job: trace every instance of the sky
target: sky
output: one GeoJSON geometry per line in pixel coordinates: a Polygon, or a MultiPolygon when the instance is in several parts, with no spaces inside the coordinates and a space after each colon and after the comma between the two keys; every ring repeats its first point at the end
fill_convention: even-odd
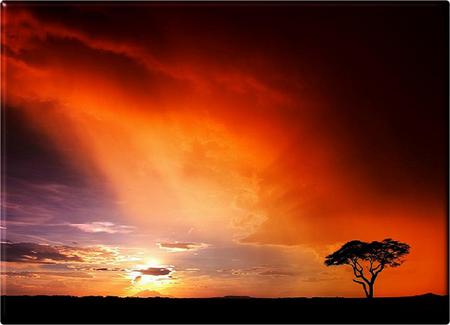
{"type": "Polygon", "coordinates": [[[362,297],[365,293],[353,280],[350,266],[325,267],[324,257],[352,239],[368,241],[391,238],[408,243],[412,250],[401,267],[385,269],[376,281],[375,296],[398,296],[428,293],[447,294],[448,73],[448,5],[444,3],[349,4],[311,3],[254,4],[232,3],[169,3],[143,4],[51,4],[2,3],[2,88],[4,120],[2,215],[2,294],[47,294],[192,297],[210,297],[230,295],[262,297],[327,296],[362,297]]]}

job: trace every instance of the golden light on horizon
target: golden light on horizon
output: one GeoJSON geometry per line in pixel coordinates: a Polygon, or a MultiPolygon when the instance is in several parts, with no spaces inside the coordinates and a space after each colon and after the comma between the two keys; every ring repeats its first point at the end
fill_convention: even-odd
{"type": "Polygon", "coordinates": [[[173,266],[163,264],[160,260],[153,258],[149,258],[146,263],[134,265],[127,273],[127,277],[130,281],[131,284],[127,290],[127,296],[133,296],[142,292],[146,292],[148,290],[162,290],[166,289],[172,285],[174,281],[173,278],[175,271],[173,266]]]}

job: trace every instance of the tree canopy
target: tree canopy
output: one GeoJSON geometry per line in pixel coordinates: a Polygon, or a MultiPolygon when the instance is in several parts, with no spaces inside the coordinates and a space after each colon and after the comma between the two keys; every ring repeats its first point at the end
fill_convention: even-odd
{"type": "Polygon", "coordinates": [[[373,241],[369,243],[357,240],[350,241],[344,244],[339,250],[325,257],[325,265],[329,266],[338,265],[348,265],[352,266],[355,278],[354,282],[362,285],[367,297],[371,298],[373,295],[373,285],[380,272],[387,267],[396,267],[402,264],[403,260],[402,258],[409,253],[410,245],[388,238],[381,241],[373,241]],[[368,274],[365,274],[364,269],[368,270],[368,274]]]}

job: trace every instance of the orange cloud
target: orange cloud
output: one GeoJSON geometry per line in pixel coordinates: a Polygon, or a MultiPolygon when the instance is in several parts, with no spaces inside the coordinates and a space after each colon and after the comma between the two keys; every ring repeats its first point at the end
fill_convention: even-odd
{"type": "Polygon", "coordinates": [[[161,249],[165,249],[172,252],[187,251],[197,250],[200,249],[204,248],[208,246],[207,244],[199,243],[189,243],[177,242],[173,243],[165,242],[161,242],[163,243],[158,243],[158,245],[161,249]]]}

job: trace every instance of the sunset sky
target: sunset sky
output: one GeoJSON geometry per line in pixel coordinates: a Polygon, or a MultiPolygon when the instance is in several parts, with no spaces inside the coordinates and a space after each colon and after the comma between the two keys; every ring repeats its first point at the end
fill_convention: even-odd
{"type": "Polygon", "coordinates": [[[351,267],[325,267],[323,258],[351,239],[370,241],[391,238],[408,243],[412,250],[402,267],[383,271],[374,287],[377,297],[447,292],[448,68],[448,3],[376,4],[246,4],[238,3],[71,4],[59,5],[2,3],[2,93],[4,109],[4,171],[2,235],[2,294],[47,294],[200,297],[239,295],[262,297],[317,296],[363,297],[364,292],[352,280],[351,267]]]}

